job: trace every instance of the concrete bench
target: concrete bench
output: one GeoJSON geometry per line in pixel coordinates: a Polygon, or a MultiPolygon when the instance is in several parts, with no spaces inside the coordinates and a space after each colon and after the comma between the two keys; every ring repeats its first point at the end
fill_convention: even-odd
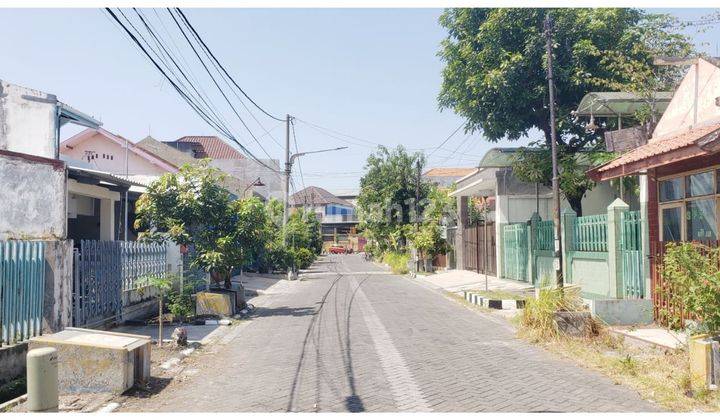
{"type": "Polygon", "coordinates": [[[79,393],[104,393],[121,394],[135,385],[145,383],[150,379],[151,356],[151,336],[146,336],[77,328],[68,328],[55,334],[34,337],[29,341],[29,350],[44,347],[55,347],[58,351],[59,370],[58,374],[60,394],[79,393]]]}

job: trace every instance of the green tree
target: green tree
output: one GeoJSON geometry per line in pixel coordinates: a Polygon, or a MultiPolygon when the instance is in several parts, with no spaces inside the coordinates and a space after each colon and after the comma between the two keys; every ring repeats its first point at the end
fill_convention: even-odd
{"type": "Polygon", "coordinates": [[[137,216],[134,227],[141,231],[139,239],[160,239],[168,235],[176,244],[201,246],[215,241],[219,234],[227,229],[231,196],[221,185],[225,175],[208,165],[207,160],[195,165],[185,165],[176,173],[166,173],[148,187],[146,192],[137,201],[137,216]]]}
{"type": "Polygon", "coordinates": [[[411,224],[420,218],[415,213],[417,203],[417,214],[423,214],[430,185],[421,178],[418,185],[418,164],[422,170],[425,164],[425,157],[420,153],[409,154],[401,145],[392,151],[380,145],[377,151],[369,156],[365,167],[366,172],[360,181],[360,193],[358,197],[358,213],[360,220],[359,227],[368,239],[374,241],[383,252],[389,249],[396,251],[406,246],[411,224]],[[420,201],[416,203],[416,191],[417,186],[420,191],[420,201]]]}
{"type": "Polygon", "coordinates": [[[176,173],[167,173],[151,184],[138,201],[135,227],[141,231],[140,239],[159,239],[168,236],[177,244],[195,246],[195,256],[193,265],[207,270],[216,284],[223,283],[226,288],[231,286],[230,279],[233,269],[249,262],[249,259],[257,255],[267,239],[267,234],[265,230],[267,215],[261,202],[256,198],[232,201],[230,195],[221,185],[224,175],[204,161],[197,165],[185,165],[176,173]]]}
{"type": "Polygon", "coordinates": [[[267,238],[265,229],[267,216],[264,205],[258,198],[254,197],[231,202],[228,209],[227,220],[223,230],[217,230],[215,240],[208,242],[203,242],[198,248],[196,244],[197,258],[199,265],[208,270],[216,283],[223,282],[226,288],[231,288],[231,276],[234,268],[241,268],[255,260],[259,255],[267,238]]]}
{"type": "MultiPolygon", "coordinates": [[[[563,193],[573,208],[580,214],[582,196],[594,185],[584,177],[584,166],[572,157],[579,151],[596,151],[604,148],[603,131],[614,127],[611,120],[593,132],[586,130],[585,123],[573,115],[582,97],[590,91],[612,90],[632,84],[636,75],[632,68],[652,69],[652,57],[660,53],[677,54],[690,44],[669,25],[658,25],[660,17],[637,9],[621,8],[574,9],[503,8],[499,9],[447,9],[440,18],[440,24],[448,30],[448,36],[442,43],[439,54],[445,64],[439,101],[441,108],[449,108],[467,119],[466,130],[472,132],[481,131],[488,141],[495,142],[501,139],[518,140],[536,129],[543,133],[544,141],[540,143],[540,149],[549,149],[550,133],[546,70],[546,57],[543,24],[547,11],[553,15],[554,63],[558,140],[561,171],[567,172],[563,193]]],[[[532,166],[524,172],[533,176],[522,180],[542,179],[543,184],[548,181],[546,168],[549,161],[526,154],[520,157],[518,166],[532,166]]]]}

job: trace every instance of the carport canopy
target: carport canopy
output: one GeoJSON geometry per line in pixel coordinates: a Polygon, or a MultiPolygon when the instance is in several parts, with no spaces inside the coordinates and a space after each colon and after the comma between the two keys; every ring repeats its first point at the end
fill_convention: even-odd
{"type": "MultiPolygon", "coordinates": [[[[590,92],[583,97],[575,113],[576,115],[581,116],[610,117],[632,117],[639,110],[648,103],[648,99],[633,93],[627,92],[590,92]]],[[[656,92],[651,100],[655,101],[657,113],[661,115],[667,108],[673,95],[673,92],[656,92]]]]}

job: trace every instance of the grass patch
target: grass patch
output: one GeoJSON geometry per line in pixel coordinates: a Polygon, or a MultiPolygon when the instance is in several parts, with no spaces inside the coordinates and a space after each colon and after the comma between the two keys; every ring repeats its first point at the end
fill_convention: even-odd
{"type": "Polygon", "coordinates": [[[720,411],[720,392],[692,389],[690,382],[690,369],[687,350],[672,350],[650,345],[634,345],[626,344],[624,338],[611,334],[608,329],[597,321],[593,322],[591,333],[586,337],[569,337],[559,332],[553,316],[554,312],[560,309],[569,310],[578,309],[579,296],[570,287],[562,289],[542,289],[539,294],[539,298],[526,300],[526,308],[517,318],[518,336],[539,345],[549,351],[573,360],[582,366],[602,372],[618,383],[637,390],[643,398],[671,411],[720,411]]]}
{"type": "Polygon", "coordinates": [[[519,294],[506,291],[498,290],[491,290],[487,291],[481,290],[470,290],[469,292],[474,293],[486,298],[494,300],[526,300],[529,296],[524,296],[519,294]]]}
{"type": "Polygon", "coordinates": [[[539,289],[537,297],[533,297],[526,300],[524,309],[520,317],[520,324],[525,332],[529,335],[534,335],[535,340],[540,340],[560,337],[562,334],[558,328],[556,320],[556,312],[561,311],[566,311],[570,312],[575,311],[582,310],[584,306],[580,294],[580,287],[569,286],[560,288],[552,287],[544,287],[539,289]]]}
{"type": "Polygon", "coordinates": [[[536,342],[547,350],[572,359],[582,366],[600,371],[618,383],[637,390],[644,399],[655,402],[660,406],[671,411],[720,411],[720,393],[694,389],[690,386],[689,362],[687,352],[683,350],[672,350],[649,346],[637,346],[625,344],[623,339],[614,337],[604,331],[593,339],[583,338],[559,337],[536,342]]]}

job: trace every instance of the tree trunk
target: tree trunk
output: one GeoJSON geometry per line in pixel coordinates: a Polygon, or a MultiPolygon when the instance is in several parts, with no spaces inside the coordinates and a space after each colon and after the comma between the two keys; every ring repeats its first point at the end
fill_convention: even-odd
{"type": "Polygon", "coordinates": [[[566,197],[571,207],[576,213],[578,217],[582,216],[582,208],[581,201],[584,194],[577,197],[566,197]]]}
{"type": "Polygon", "coordinates": [[[232,283],[231,279],[232,275],[232,270],[224,274],[224,288],[229,290],[230,289],[232,288],[232,283]]]}

